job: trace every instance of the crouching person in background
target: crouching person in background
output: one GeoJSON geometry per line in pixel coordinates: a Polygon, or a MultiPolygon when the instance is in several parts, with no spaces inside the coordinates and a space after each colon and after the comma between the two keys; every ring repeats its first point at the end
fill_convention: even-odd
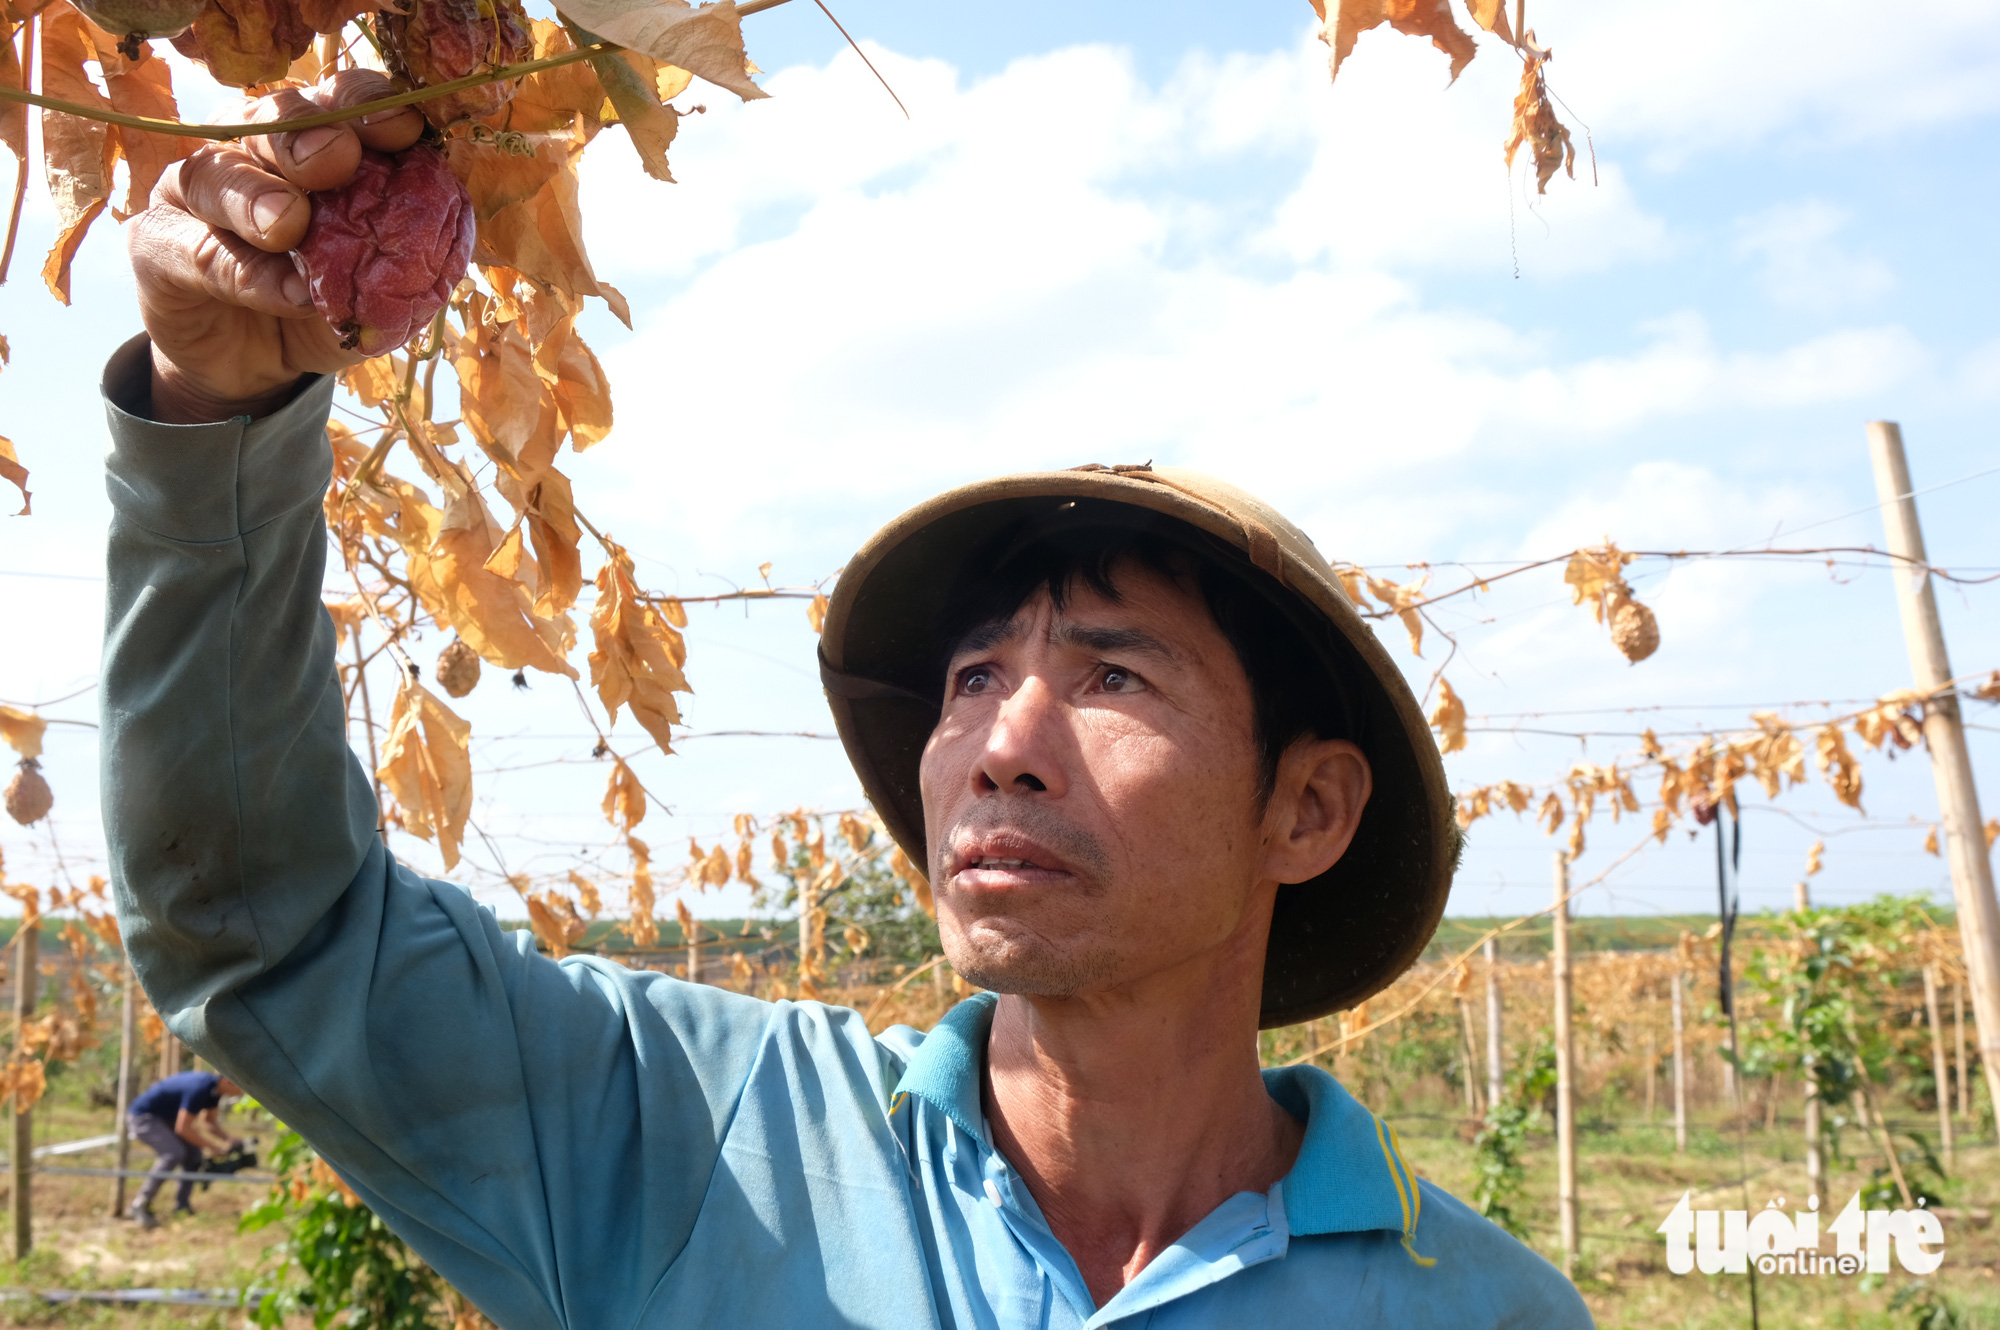
{"type": "MultiPolygon", "coordinates": [[[[226,1135],[219,1121],[221,1098],[243,1093],[232,1081],[211,1072],[185,1071],[159,1080],[133,1101],[128,1115],[131,1136],[155,1151],[157,1158],[127,1215],[148,1230],[159,1224],[150,1206],[170,1174],[192,1174],[202,1166],[204,1148],[226,1153],[242,1148],[241,1140],[226,1135]]],[[[174,1214],[192,1214],[191,1197],[194,1181],[184,1176],[176,1186],[174,1214]]]]}

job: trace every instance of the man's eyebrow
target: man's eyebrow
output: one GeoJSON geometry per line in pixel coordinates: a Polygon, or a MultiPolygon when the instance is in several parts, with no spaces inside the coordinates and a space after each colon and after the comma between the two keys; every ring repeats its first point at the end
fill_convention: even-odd
{"type": "Polygon", "coordinates": [[[1004,620],[990,620],[971,629],[960,639],[951,653],[954,657],[967,654],[978,654],[1010,641],[1022,634],[1024,626],[1019,618],[1011,618],[1004,620]]]}
{"type": "Polygon", "coordinates": [[[1055,639],[1059,644],[1102,654],[1116,653],[1144,655],[1171,662],[1178,659],[1178,655],[1167,643],[1146,631],[1130,628],[1103,628],[1065,622],[1058,625],[1055,631],[1055,639]]]}

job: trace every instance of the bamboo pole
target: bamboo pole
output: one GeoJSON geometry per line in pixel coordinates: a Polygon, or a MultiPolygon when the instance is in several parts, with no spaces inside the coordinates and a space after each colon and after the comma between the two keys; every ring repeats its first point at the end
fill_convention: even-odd
{"type": "Polygon", "coordinates": [[[1573,1028],[1572,1023],[1572,976],[1568,929],[1568,858],[1559,850],[1554,861],[1554,908],[1552,914],[1552,959],[1557,1090],[1557,1143],[1559,1224],[1564,1275],[1574,1276],[1578,1253],[1578,1219],[1573,1028]]]}
{"type": "Polygon", "coordinates": [[[1687,1148],[1687,1067],[1685,1049],[1685,1028],[1683,974],[1677,967],[1671,975],[1671,1018],[1673,1041],[1675,1147],[1677,1153],[1685,1153],[1687,1148]]]}
{"type": "MultiPolygon", "coordinates": [[[[10,1162],[12,1211],[15,1261],[24,1260],[33,1250],[32,1191],[33,1109],[17,1109],[13,1116],[12,1148],[10,1162]]],[[[15,1040],[18,1047],[23,1027],[32,1017],[36,1006],[39,974],[39,928],[25,919],[16,934],[14,952],[15,978],[15,1040]]]]}
{"type": "Polygon", "coordinates": [[[1976,787],[1938,613],[1899,426],[1891,421],[1870,422],[1867,431],[1890,553],[1899,565],[1894,574],[1901,617],[1917,689],[1924,694],[1923,731],[1932,766],[1949,858],[1958,921],[1983,1067],[1996,1105],[2000,1105],[2000,907],[1984,835],[1976,787]]]}
{"type": "Polygon", "coordinates": [[[1487,1100],[1489,1107],[1498,1105],[1502,1101],[1504,1088],[1503,1012],[1496,939],[1488,938],[1483,946],[1486,965],[1487,1042],[1486,1047],[1487,1077],[1487,1100]]]}
{"type": "Polygon", "coordinates": [[[1923,966],[1926,1014],[1929,1022],[1941,1146],[1947,1170],[1955,1169],[1955,1149],[1947,1067],[1938,993],[1936,962],[1923,966]]]}
{"type": "Polygon", "coordinates": [[[124,1214],[127,1182],[124,1175],[129,1165],[130,1145],[128,1116],[131,1097],[135,1028],[134,975],[128,959],[124,968],[124,975],[115,1121],[117,1177],[113,1179],[110,1213],[114,1218],[124,1214]]]}

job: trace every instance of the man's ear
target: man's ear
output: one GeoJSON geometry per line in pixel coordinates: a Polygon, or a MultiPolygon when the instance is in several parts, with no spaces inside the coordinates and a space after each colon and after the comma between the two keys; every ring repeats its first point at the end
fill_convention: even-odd
{"type": "Polygon", "coordinates": [[[1281,756],[1265,820],[1265,857],[1260,877],[1288,884],[1314,879],[1337,862],[1352,841],[1372,789],[1372,773],[1367,759],[1357,745],[1345,740],[1300,739],[1281,756]]]}

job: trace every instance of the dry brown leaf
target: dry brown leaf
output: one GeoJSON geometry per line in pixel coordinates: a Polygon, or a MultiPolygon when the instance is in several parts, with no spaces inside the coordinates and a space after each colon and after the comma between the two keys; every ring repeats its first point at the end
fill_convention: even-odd
{"type": "Polygon", "coordinates": [[[603,911],[598,886],[574,870],[569,870],[568,879],[577,892],[580,906],[584,913],[594,918],[603,911]]]}
{"type": "Polygon", "coordinates": [[[1983,828],[1986,846],[1990,852],[1996,840],[2000,840],[2000,819],[1989,819],[1983,828]]]}
{"type": "MultiPolygon", "coordinates": [[[[84,33],[96,52],[111,106],[120,112],[171,121],[179,119],[169,63],[148,44],[142,44],[138,60],[128,59],[118,48],[118,37],[91,26],[84,33]]],[[[167,167],[191,154],[202,142],[192,138],[159,134],[124,126],[114,126],[110,129],[129,168],[127,187],[121,203],[112,207],[113,216],[120,222],[149,206],[152,191],[167,167]]]]}
{"type": "Polygon", "coordinates": [[[858,855],[865,850],[873,834],[872,829],[861,819],[850,812],[842,812],[838,820],[838,830],[853,852],[858,855]]]}
{"type": "Polygon", "coordinates": [[[646,843],[628,833],[625,838],[628,851],[632,859],[633,882],[630,892],[628,931],[633,947],[650,948],[656,944],[659,936],[654,911],[656,901],[650,865],[650,854],[646,843]]]}
{"type": "Polygon", "coordinates": [[[537,937],[548,947],[551,957],[558,960],[569,954],[571,948],[581,942],[588,926],[568,899],[554,892],[544,892],[527,898],[530,924],[537,937]]]}
{"type": "Polygon", "coordinates": [[[1463,750],[1466,746],[1465,725],[1467,717],[1465,707],[1446,680],[1440,677],[1438,699],[1428,718],[1430,725],[1439,732],[1440,751],[1447,754],[1463,750]]]}
{"type": "Polygon", "coordinates": [[[664,104],[660,95],[657,62],[633,50],[591,58],[618,121],[626,129],[644,171],[654,178],[671,184],[673,180],[666,154],[677,133],[679,112],[664,104]]]}
{"type": "Polygon", "coordinates": [[[1563,805],[1558,795],[1551,790],[1544,798],[1537,810],[1537,822],[1544,827],[1545,834],[1554,834],[1563,819],[1563,805]]]}
{"type": "Polygon", "coordinates": [[[692,943],[700,940],[699,926],[684,900],[677,898],[675,902],[676,918],[682,930],[683,941],[692,943]]]}
{"type": "MultiPolygon", "coordinates": [[[[579,453],[607,437],[612,428],[613,418],[609,383],[600,363],[583,339],[572,331],[562,341],[560,355],[553,366],[553,377],[545,370],[564,428],[569,432],[572,448],[579,453]]],[[[538,369],[542,359],[537,356],[538,369]]]]}
{"type": "Polygon", "coordinates": [[[471,808],[472,784],[469,751],[470,726],[419,683],[405,677],[396,696],[377,776],[401,808],[405,830],[424,839],[437,841],[447,871],[457,864],[462,833],[471,808]]]}
{"type": "Polygon", "coordinates": [[[1875,708],[1856,717],[1854,725],[1857,736],[1871,747],[1880,749],[1885,740],[1906,751],[1922,740],[1921,722],[1922,695],[1913,690],[1895,690],[1881,697],[1875,708]]]}
{"type": "Polygon", "coordinates": [[[1821,728],[1816,739],[1817,763],[1829,786],[1841,803],[1861,812],[1863,781],[1858,762],[1846,746],[1843,734],[1838,725],[1830,724],[1821,728]]]}
{"type": "Polygon", "coordinates": [[[475,262],[510,268],[537,282],[552,286],[568,297],[599,296],[622,322],[631,327],[629,304],[615,288],[598,280],[584,250],[577,167],[584,146],[580,141],[558,142],[551,135],[534,139],[535,159],[550,170],[534,194],[485,213],[495,192],[484,175],[462,176],[471,192],[476,180],[489,202],[483,206],[475,194],[475,209],[479,214],[475,262]]]}
{"type": "Polygon", "coordinates": [[[762,885],[754,874],[754,845],[746,834],[739,842],[734,861],[735,881],[755,887],[762,885]]]}
{"type": "Polygon", "coordinates": [[[693,8],[677,0],[565,0],[563,11],[567,17],[601,37],[691,73],[751,101],[768,96],[749,78],[739,16],[732,0],[693,8]]]}
{"type": "Polygon", "coordinates": [[[628,833],[644,819],[647,809],[647,800],[636,776],[622,759],[615,759],[602,803],[602,810],[608,822],[628,833]]]}
{"type": "Polygon", "coordinates": [[[19,461],[14,443],[4,436],[0,436],[0,478],[14,485],[21,494],[23,506],[14,516],[27,516],[31,514],[32,493],[27,489],[28,471],[19,461]]]}
{"type": "Polygon", "coordinates": [[[1543,68],[1547,57],[1531,52],[1525,56],[1521,83],[1514,104],[1514,114],[1505,148],[1505,161],[1510,170],[1517,151],[1525,143],[1533,153],[1538,195],[1546,192],[1546,185],[1559,167],[1574,179],[1574,148],[1570,133],[1556,115],[1547,91],[1543,68]]]}
{"type": "Polygon", "coordinates": [[[33,1059],[12,1060],[0,1068],[0,1101],[11,1100],[15,1113],[25,1113],[32,1109],[44,1095],[46,1088],[45,1070],[41,1061],[33,1059]]]}
{"type": "Polygon", "coordinates": [[[22,758],[32,759],[41,757],[43,739],[47,723],[45,719],[31,712],[0,704],[0,741],[4,741],[22,758]]]}
{"type": "Polygon", "coordinates": [[[1320,38],[1331,47],[1330,76],[1335,78],[1343,61],[1352,52],[1359,34],[1386,22],[1395,30],[1409,35],[1428,36],[1436,48],[1450,56],[1450,78],[1454,83],[1463,69],[1476,55],[1476,42],[1454,21],[1448,0],[1332,0],[1334,12],[1330,18],[1327,11],[1328,0],[1311,0],[1321,23],[1320,38]]]}
{"type": "Polygon", "coordinates": [[[1931,824],[1927,831],[1922,847],[1924,852],[1934,857],[1940,857],[1939,840],[1938,836],[1939,828],[1937,824],[1931,824]]]}
{"type": "Polygon", "coordinates": [[[1825,848],[1823,841],[1817,840],[1809,847],[1805,872],[1805,876],[1810,877],[1820,872],[1822,868],[1822,857],[1825,848]]]}
{"type": "MultiPolygon", "coordinates": [[[[120,143],[104,122],[46,110],[41,115],[44,166],[47,186],[57,208],[56,238],[41,272],[47,288],[62,304],[70,304],[70,265],[89,227],[106,208],[120,143]]],[[[83,66],[96,55],[88,33],[95,30],[67,0],[57,0],[44,11],[40,21],[41,90],[45,96],[98,109],[113,109],[83,66]]]]}
{"type": "Polygon", "coordinates": [[[935,917],[935,904],[928,879],[898,846],[892,852],[888,863],[891,872],[911,885],[919,905],[927,915],[935,917]]]}
{"type": "MultiPolygon", "coordinates": [[[[10,101],[0,104],[0,144],[4,144],[18,161],[25,161],[28,155],[27,136],[27,104],[10,101]]],[[[12,22],[0,22],[0,85],[18,91],[26,91],[19,55],[15,43],[24,24],[12,22]]]]}
{"type": "Polygon", "coordinates": [[[1423,601],[1421,593],[1430,578],[1427,572],[1415,580],[1404,584],[1398,584],[1383,578],[1367,576],[1366,581],[1371,593],[1400,618],[1409,636],[1412,652],[1420,657],[1423,633],[1423,622],[1417,608],[1423,601]]]}
{"type": "Polygon", "coordinates": [[[1503,41],[1514,44],[1515,38],[1508,20],[1506,0],[1466,0],[1466,7],[1473,20],[1483,29],[1492,32],[1503,41]]]}
{"type": "Polygon", "coordinates": [[[664,752],[671,752],[671,726],[680,719],[673,693],[691,692],[682,671],[686,654],[682,637],[653,606],[639,599],[630,557],[623,548],[606,538],[607,557],[595,580],[598,593],[591,617],[595,645],[589,656],[591,679],[614,724],[621,706],[629,705],[636,720],[645,728],[664,752]]]}
{"type": "MultiPolygon", "coordinates": [[[[447,504],[442,514],[405,511],[406,516],[435,520],[421,529],[401,531],[411,585],[441,625],[452,629],[486,660],[503,669],[531,668],[576,679],[577,673],[566,658],[576,632],[567,615],[538,613],[528,586],[516,576],[500,573],[486,566],[500,550],[507,534],[495,523],[473,478],[455,465],[444,470],[447,504]]],[[[530,561],[522,554],[515,562],[516,572],[530,561]]]]}
{"type": "Polygon", "coordinates": [[[823,633],[826,614],[830,606],[830,600],[823,594],[815,594],[807,608],[807,616],[809,625],[816,634],[823,633]]]}

